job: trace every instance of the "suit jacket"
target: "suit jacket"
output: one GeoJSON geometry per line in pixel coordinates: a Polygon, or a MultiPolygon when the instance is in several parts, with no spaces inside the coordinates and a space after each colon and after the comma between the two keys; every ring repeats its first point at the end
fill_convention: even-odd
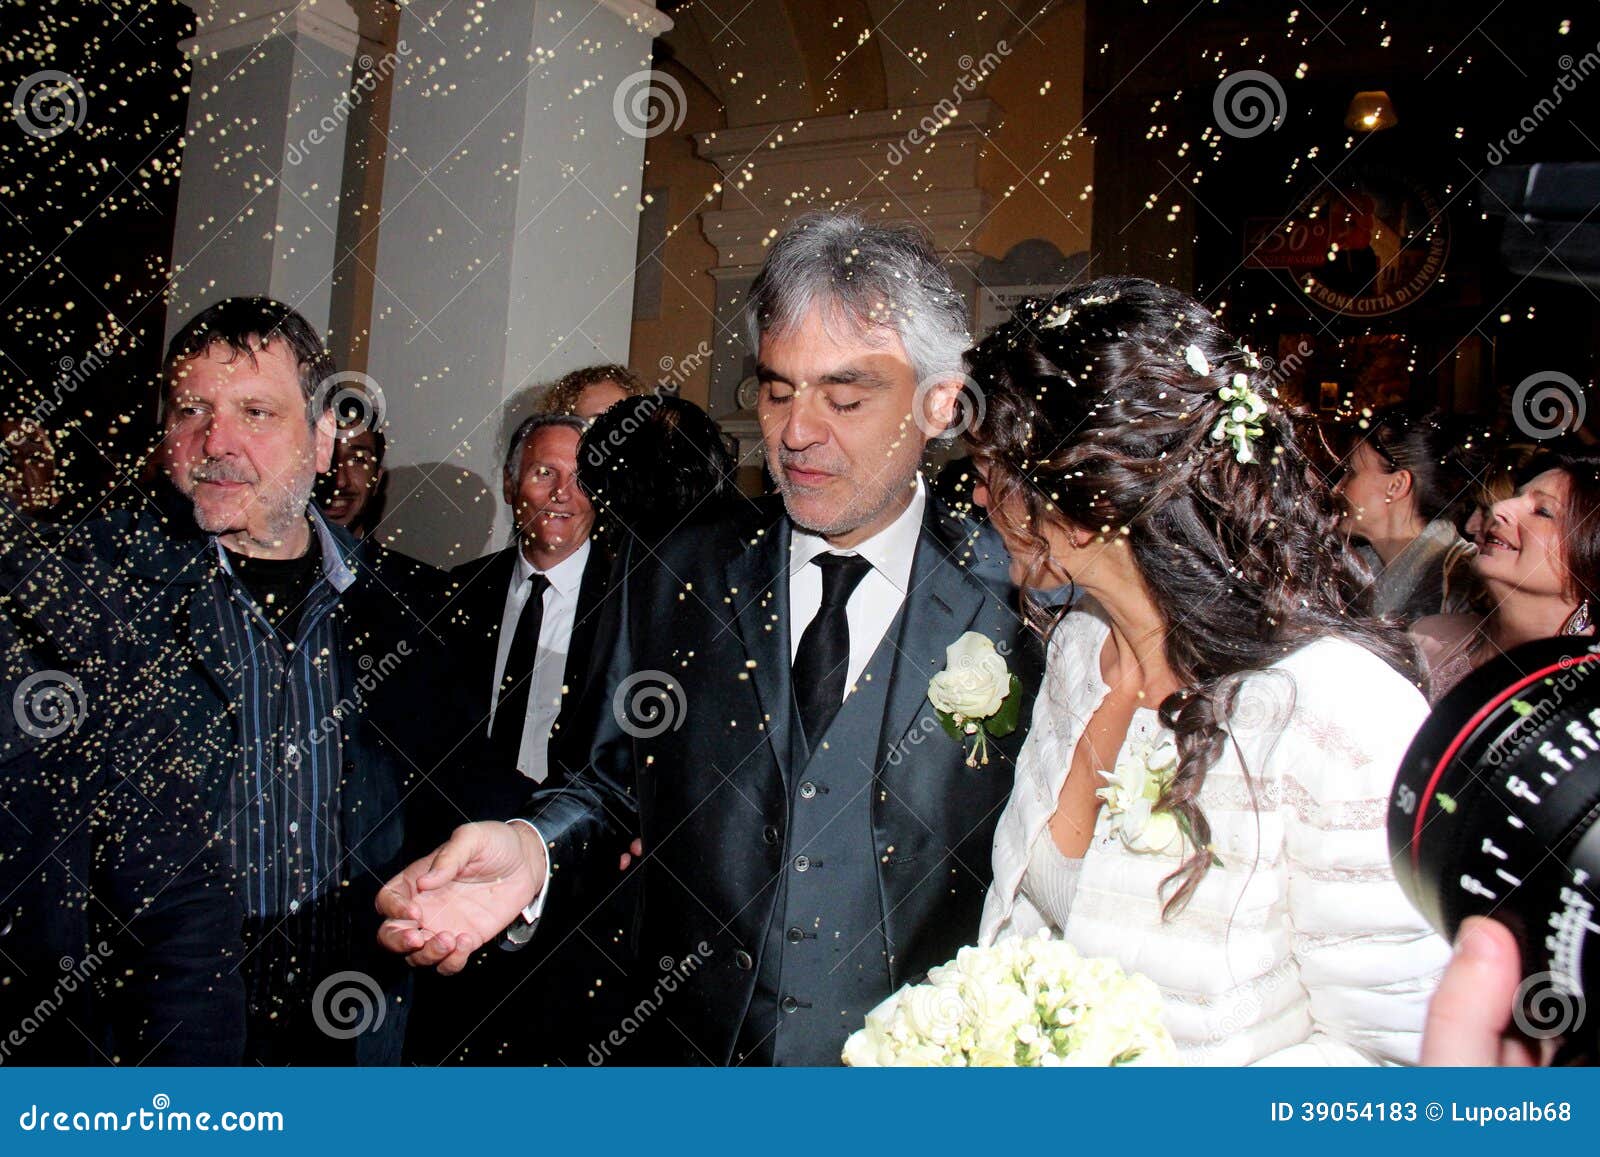
{"type": "MultiPolygon", "coordinates": [[[[516,569],[516,544],[450,571],[450,594],[441,620],[458,678],[464,679],[476,737],[487,745],[493,676],[507,591],[516,569]]],[[[568,693],[552,736],[551,749],[559,749],[565,724],[594,664],[601,609],[611,588],[613,561],[600,542],[593,542],[583,573],[563,677],[568,693]]],[[[459,800],[476,819],[514,814],[526,800],[530,783],[515,767],[458,768],[454,782],[459,800]]],[[[552,759],[552,776],[559,770],[552,759]]]]}
{"type": "MultiPolygon", "coordinates": [[[[636,891],[612,862],[605,870],[616,889],[605,901],[582,913],[566,905],[551,913],[550,935],[513,956],[492,945],[476,954],[463,975],[445,979],[429,972],[419,975],[406,1056],[415,1064],[582,1064],[592,1020],[621,1016],[610,999],[626,975],[636,891]]],[[[471,702],[471,725],[479,758],[457,762],[439,786],[450,797],[438,811],[445,825],[436,833],[441,841],[464,814],[473,820],[514,816],[525,802],[533,783],[513,766],[498,762],[486,735],[500,632],[508,587],[516,569],[516,545],[453,569],[447,609],[441,617],[455,674],[471,702]]],[[[594,665],[601,609],[611,586],[612,558],[597,540],[584,567],[563,677],[568,694],[551,740],[550,787],[564,782],[564,766],[556,757],[571,710],[594,665]]]]}
{"type": "MultiPolygon", "coordinates": [[[[591,742],[562,785],[535,794],[527,813],[552,847],[547,913],[570,906],[585,910],[613,884],[615,856],[637,832],[646,846],[634,994],[644,996],[632,1011],[645,1043],[638,1057],[660,1063],[728,1063],[753,996],[758,962],[772,915],[794,785],[788,564],[791,526],[779,500],[768,497],[715,524],[687,527],[637,562],[607,605],[601,636],[615,639],[605,669],[591,680],[576,714],[591,742]]],[[[1023,730],[992,746],[989,764],[966,767],[964,747],[934,726],[927,681],[945,666],[945,647],[970,629],[997,640],[1025,689],[1036,686],[1039,658],[1014,609],[1014,590],[976,576],[963,565],[971,527],[930,495],[903,608],[883,645],[896,651],[881,725],[858,753],[874,767],[871,841],[893,986],[915,978],[976,939],[996,821],[1012,784],[1012,764],[1023,730]]]]}
{"type": "MultiPolygon", "coordinates": [[[[153,502],[87,522],[20,567],[10,606],[13,634],[32,643],[11,660],[14,669],[36,657],[81,681],[88,706],[80,729],[46,741],[20,736],[6,745],[33,812],[49,812],[64,832],[89,811],[90,792],[63,803],[49,768],[72,765],[114,790],[129,775],[150,804],[136,809],[125,800],[127,833],[153,845],[154,865],[104,865],[108,892],[131,889],[153,870],[172,875],[169,847],[180,838],[199,851],[225,803],[228,782],[237,770],[237,734],[231,719],[238,682],[204,617],[190,611],[217,563],[214,544],[196,527],[187,501],[163,487],[153,502]]],[[[360,701],[343,713],[339,822],[345,858],[340,877],[351,915],[349,968],[366,973],[385,992],[383,1015],[353,1041],[358,1063],[398,1063],[408,1007],[409,970],[377,946],[374,899],[380,885],[423,849],[408,833],[407,816],[439,806],[423,791],[447,760],[469,758],[470,744],[439,637],[428,625],[444,600],[441,573],[335,527],[329,527],[356,579],[337,609],[346,687],[362,686],[360,701]]],[[[178,876],[193,893],[187,917],[168,922],[166,935],[189,952],[182,984],[168,984],[156,1004],[175,1002],[189,1031],[237,1037],[243,1005],[234,970],[242,922],[212,848],[178,876]]],[[[63,935],[79,936],[72,892],[62,892],[39,918],[48,924],[74,923],[63,935]]],[[[195,1046],[215,1056],[216,1041],[203,1037],[195,1046]]]]}

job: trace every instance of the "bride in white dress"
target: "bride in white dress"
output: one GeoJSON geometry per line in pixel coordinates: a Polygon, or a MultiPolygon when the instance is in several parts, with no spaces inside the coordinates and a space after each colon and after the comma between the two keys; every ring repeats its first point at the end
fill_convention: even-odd
{"type": "Polygon", "coordinates": [[[1294,418],[1246,354],[1192,298],[1144,280],[1108,277],[1024,309],[970,355],[987,412],[973,438],[984,502],[1013,555],[1013,580],[1033,590],[1075,583],[1083,598],[1050,629],[1048,670],[994,846],[994,880],[982,916],[981,943],[1054,927],[1085,954],[1111,957],[1155,980],[1185,1064],[1416,1062],[1426,1007],[1450,952],[1403,897],[1390,869],[1383,821],[1398,762],[1427,711],[1405,637],[1365,615],[1328,490],[1298,447],[1294,418]]]}

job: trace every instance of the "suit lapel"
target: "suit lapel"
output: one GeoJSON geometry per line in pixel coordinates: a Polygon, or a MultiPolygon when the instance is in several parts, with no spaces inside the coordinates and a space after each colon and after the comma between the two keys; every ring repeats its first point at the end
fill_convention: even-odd
{"type": "Polygon", "coordinates": [[[791,525],[785,516],[768,526],[745,551],[734,557],[727,567],[728,585],[736,604],[735,625],[755,666],[750,672],[770,737],[771,747],[785,781],[789,780],[791,755],[791,679],[788,564],[790,555],[791,525]]]}
{"type": "Polygon", "coordinates": [[[605,600],[610,590],[612,560],[598,542],[592,542],[589,555],[580,584],[573,629],[570,638],[563,680],[571,696],[576,699],[598,659],[595,652],[598,643],[597,630],[605,600]]]}
{"type": "Polygon", "coordinates": [[[969,627],[981,611],[987,596],[984,588],[953,560],[959,554],[959,534],[948,524],[952,518],[930,494],[913,564],[898,643],[898,652],[890,682],[882,740],[875,758],[879,760],[915,725],[926,702],[928,681],[945,666],[945,648],[969,627]]]}

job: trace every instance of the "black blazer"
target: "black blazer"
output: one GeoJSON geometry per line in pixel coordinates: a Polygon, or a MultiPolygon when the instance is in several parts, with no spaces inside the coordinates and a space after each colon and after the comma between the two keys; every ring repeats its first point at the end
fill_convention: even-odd
{"type": "MultiPolygon", "coordinates": [[[[615,640],[604,670],[593,677],[576,711],[578,729],[592,738],[581,765],[571,767],[565,784],[535,794],[526,813],[551,845],[550,907],[590,909],[615,883],[615,857],[635,833],[645,844],[636,991],[666,985],[659,962],[680,962],[658,1016],[645,1019],[639,1035],[651,1037],[640,1058],[658,1063],[728,1063],[753,993],[758,960],[772,913],[793,784],[787,566],[792,528],[778,499],[766,498],[715,524],[688,527],[639,560],[607,604],[600,634],[615,640]],[[652,695],[655,707],[634,713],[652,695]]],[[[1015,591],[966,569],[971,526],[930,495],[900,625],[881,733],[863,738],[860,756],[875,768],[872,833],[893,984],[913,979],[975,940],[991,869],[992,834],[1013,782],[1013,761],[1031,712],[1024,701],[1019,730],[992,748],[987,766],[966,767],[963,747],[934,726],[927,681],[945,666],[945,647],[970,629],[997,640],[1030,698],[1038,679],[1040,653],[1015,612],[1015,591]]]]}
{"type": "MultiPolygon", "coordinates": [[[[486,745],[491,699],[490,693],[506,596],[516,565],[516,545],[454,568],[449,575],[451,589],[444,613],[439,619],[448,644],[456,677],[464,681],[477,740],[486,745]]],[[[574,624],[563,677],[567,695],[552,735],[551,776],[561,770],[554,755],[565,738],[564,727],[593,667],[601,608],[611,588],[613,562],[600,543],[594,541],[581,580],[574,624]]],[[[526,799],[529,781],[513,767],[474,768],[458,765],[454,780],[458,802],[474,818],[491,818],[514,814],[526,799]]]]}

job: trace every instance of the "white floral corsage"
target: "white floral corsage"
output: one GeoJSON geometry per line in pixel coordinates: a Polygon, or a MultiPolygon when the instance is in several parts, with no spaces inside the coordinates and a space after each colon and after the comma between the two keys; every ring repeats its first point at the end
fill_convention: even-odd
{"type": "Polygon", "coordinates": [[[988,763],[988,740],[1010,735],[1018,726],[1021,696],[1019,680],[1010,671],[992,641],[979,633],[968,631],[946,648],[946,668],[929,680],[928,697],[944,730],[964,745],[969,741],[973,744],[965,759],[968,767],[988,763]]]}
{"type": "MultiPolygon", "coordinates": [[[[1176,744],[1171,737],[1158,735],[1127,743],[1112,772],[1100,771],[1107,784],[1095,793],[1104,802],[1111,833],[1119,838],[1131,852],[1148,854],[1179,853],[1183,845],[1198,846],[1183,814],[1156,806],[1176,776],[1179,760],[1176,744]]],[[[1212,851],[1212,864],[1222,863],[1212,851]]]]}

